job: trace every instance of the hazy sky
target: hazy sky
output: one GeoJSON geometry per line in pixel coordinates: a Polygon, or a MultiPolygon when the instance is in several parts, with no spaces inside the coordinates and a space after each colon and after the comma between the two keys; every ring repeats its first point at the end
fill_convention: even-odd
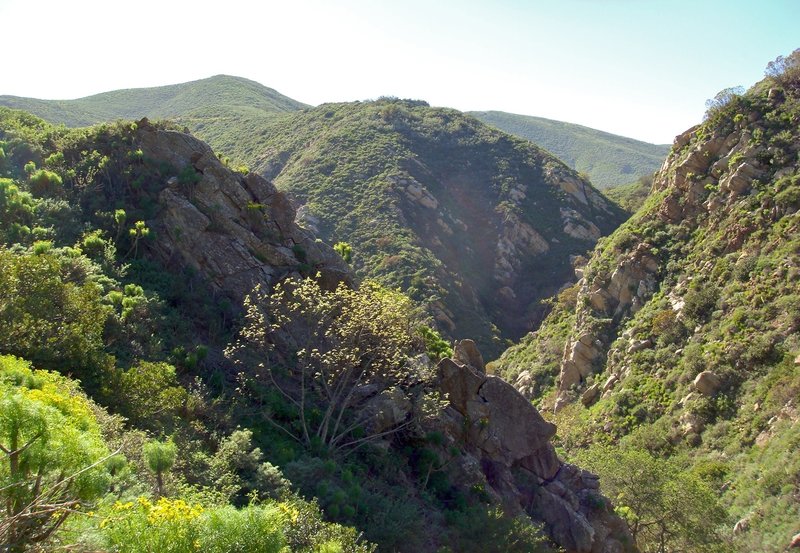
{"type": "Polygon", "coordinates": [[[382,95],[424,99],[435,105],[467,110],[500,110],[568,121],[652,142],[665,143],[702,118],[705,100],[724,87],[752,84],[761,78],[767,62],[800,47],[800,0],[529,0],[390,0],[292,0],[158,1],[70,0],[0,0],[4,53],[0,67],[0,93],[52,99],[74,98],[114,89],[174,84],[222,73],[250,78],[307,104],[375,98],[382,95]]]}

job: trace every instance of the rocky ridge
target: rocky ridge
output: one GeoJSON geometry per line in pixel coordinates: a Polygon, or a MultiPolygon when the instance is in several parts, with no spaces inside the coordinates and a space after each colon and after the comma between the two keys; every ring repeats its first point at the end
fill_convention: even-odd
{"type": "Polygon", "coordinates": [[[498,377],[485,374],[479,353],[470,339],[456,343],[456,359],[442,359],[437,367],[439,389],[448,397],[449,405],[432,428],[442,431],[447,440],[445,446],[455,445],[464,451],[450,470],[454,480],[468,487],[478,484],[510,515],[526,514],[544,523],[547,531],[554,541],[568,552],[583,553],[614,553],[634,550],[631,537],[621,519],[615,515],[609,500],[599,492],[600,483],[597,476],[559,459],[551,442],[556,430],[554,425],[544,420],[534,406],[509,384],[498,377]]]}
{"type": "Polygon", "coordinates": [[[374,102],[330,104],[290,115],[264,137],[264,155],[254,169],[270,178],[300,206],[302,224],[311,225],[321,238],[332,243],[343,239],[353,245],[355,273],[407,291],[416,300],[427,303],[441,330],[452,338],[471,337],[490,359],[498,353],[502,338],[517,337],[536,326],[542,313],[541,299],[553,293],[572,276],[568,257],[584,252],[622,221],[625,215],[579,175],[538,147],[490,128],[454,110],[432,108],[420,101],[388,99],[374,102]]]}
{"type": "Polygon", "coordinates": [[[166,266],[188,266],[204,276],[215,291],[229,295],[239,304],[257,285],[268,289],[278,281],[292,275],[318,275],[323,286],[332,287],[341,281],[352,282],[352,276],[348,267],[330,246],[318,241],[295,223],[295,212],[288,199],[267,180],[254,173],[243,175],[226,168],[208,145],[188,134],[155,128],[143,119],[138,123],[137,140],[145,156],[153,162],[168,163],[184,176],[187,169],[195,175],[190,178],[171,177],[159,195],[160,210],[155,220],[147,222],[156,230],[158,239],[151,248],[153,255],[166,266]]]}
{"type": "Polygon", "coordinates": [[[716,535],[732,551],[782,551],[798,531],[796,492],[798,468],[792,449],[797,441],[796,396],[800,380],[800,295],[800,192],[797,62],[790,77],[770,77],[742,95],[732,95],[708,111],[707,120],[677,137],[668,158],[655,176],[649,198],[633,217],[598,245],[588,262],[576,262],[577,285],[557,298],[551,315],[538,330],[491,365],[494,372],[508,377],[521,392],[572,425],[558,440],[572,455],[591,454],[609,438],[623,451],[643,452],[656,458],[685,459],[686,469],[700,472],[711,464],[719,468],[719,478],[706,480],[731,519],[730,527],[716,535]]]}

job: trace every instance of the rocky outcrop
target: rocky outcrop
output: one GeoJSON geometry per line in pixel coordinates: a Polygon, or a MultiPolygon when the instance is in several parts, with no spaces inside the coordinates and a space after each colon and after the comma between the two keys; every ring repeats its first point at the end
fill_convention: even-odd
{"type": "MultiPolygon", "coordinates": [[[[554,407],[558,410],[571,400],[570,391],[585,382],[589,376],[603,370],[607,351],[613,335],[606,329],[624,317],[637,312],[652,295],[656,288],[659,262],[647,247],[641,246],[620,257],[616,267],[610,275],[596,277],[589,282],[583,277],[579,294],[587,300],[578,303],[577,324],[573,331],[573,338],[566,343],[560,369],[558,384],[559,393],[554,407]],[[598,327],[598,319],[606,325],[598,327]]],[[[585,405],[589,405],[597,399],[593,392],[580,396],[585,405]]],[[[647,342],[631,345],[640,348],[647,347],[647,342]]]]}
{"type": "Polygon", "coordinates": [[[322,285],[332,287],[341,281],[351,281],[350,269],[330,247],[315,240],[311,234],[295,224],[295,212],[287,198],[265,179],[253,173],[243,175],[232,171],[223,165],[208,145],[188,134],[156,128],[144,120],[139,122],[136,137],[146,159],[153,163],[175,169],[159,196],[159,210],[154,220],[146,222],[155,230],[157,238],[151,249],[151,254],[168,266],[183,266],[192,268],[207,279],[214,290],[229,295],[238,303],[258,285],[268,288],[279,280],[291,274],[319,275],[322,285]]]}
{"type": "MultiPolygon", "coordinates": [[[[555,433],[555,426],[544,420],[535,407],[509,384],[497,377],[483,374],[477,367],[451,359],[444,359],[437,365],[439,389],[447,396],[449,404],[435,425],[446,437],[450,445],[456,445],[465,452],[457,460],[452,471],[454,480],[468,486],[480,484],[493,501],[503,506],[507,513],[516,515],[523,512],[544,523],[552,539],[568,552],[581,553],[618,553],[635,550],[625,524],[614,513],[609,500],[600,494],[598,477],[573,465],[560,461],[550,440],[555,433]]],[[[458,360],[477,357],[460,353],[458,360]]]]}

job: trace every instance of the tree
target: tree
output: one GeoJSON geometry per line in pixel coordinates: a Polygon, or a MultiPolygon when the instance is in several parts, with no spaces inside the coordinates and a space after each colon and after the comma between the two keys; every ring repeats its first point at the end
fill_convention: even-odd
{"type": "Polygon", "coordinates": [[[46,540],[61,526],[70,514],[79,511],[81,502],[98,497],[108,487],[108,474],[102,464],[110,456],[102,438],[89,401],[79,392],[75,383],[54,373],[31,370],[29,363],[11,356],[0,356],[0,524],[0,551],[23,551],[26,546],[46,540]]]}
{"type": "Polygon", "coordinates": [[[252,446],[252,431],[236,429],[231,435],[222,440],[217,451],[210,461],[210,471],[216,488],[221,490],[229,499],[236,498],[241,502],[255,492],[262,500],[268,497],[277,498],[289,491],[289,483],[283,476],[279,469],[263,459],[263,455],[260,448],[252,446]]]}
{"type": "Polygon", "coordinates": [[[796,49],[789,56],[778,56],[775,60],[768,63],[765,73],[766,76],[772,79],[780,85],[786,88],[796,88],[800,87],[800,49],[796,49]]]}
{"type": "Polygon", "coordinates": [[[88,259],[82,257],[70,258],[55,251],[44,252],[40,255],[19,254],[0,248],[0,353],[14,354],[27,359],[41,367],[75,375],[86,385],[97,385],[100,370],[105,370],[110,358],[104,351],[103,332],[111,308],[103,304],[99,286],[90,279],[94,269],[88,259]]]}
{"type": "Polygon", "coordinates": [[[324,291],[311,279],[284,282],[276,286],[274,293],[268,295],[257,289],[247,300],[247,325],[242,337],[250,344],[257,346],[268,356],[271,365],[263,371],[268,381],[292,407],[298,419],[280,421],[278,416],[269,419],[291,437],[308,446],[326,446],[335,452],[354,447],[397,431],[411,423],[411,416],[381,429],[372,424],[382,416],[381,409],[367,408],[368,402],[382,392],[406,399],[408,394],[424,396],[422,384],[428,376],[408,362],[409,356],[423,347],[414,329],[416,325],[412,301],[400,292],[386,289],[373,282],[364,282],[359,290],[350,289],[343,283],[334,291],[324,291]]]}
{"type": "Polygon", "coordinates": [[[167,363],[141,361],[121,374],[119,379],[120,405],[121,411],[134,423],[141,427],[165,422],[165,418],[173,416],[185,403],[187,396],[186,390],[180,386],[177,380],[175,367],[167,363]]]}
{"type": "Polygon", "coordinates": [[[157,487],[156,492],[157,497],[163,496],[164,490],[164,482],[163,478],[164,474],[170,470],[174,464],[176,457],[177,451],[175,443],[170,440],[162,442],[154,440],[145,444],[143,450],[144,455],[149,469],[155,474],[157,487]]]}
{"type": "Polygon", "coordinates": [[[132,242],[132,245],[129,251],[127,252],[126,257],[133,253],[133,257],[136,258],[138,251],[138,245],[141,240],[149,236],[150,232],[144,221],[137,221],[131,229],[129,229],[129,236],[132,242]]]}
{"type": "Polygon", "coordinates": [[[617,513],[624,518],[640,550],[646,553],[666,553],[674,551],[693,552],[712,552],[725,551],[718,528],[727,521],[727,514],[712,490],[697,476],[684,470],[674,461],[654,457],[646,451],[624,447],[595,446],[577,455],[579,465],[598,473],[605,494],[615,500],[617,513]]]}
{"type": "Polygon", "coordinates": [[[41,169],[31,174],[29,178],[29,187],[32,194],[37,197],[56,197],[63,194],[62,179],[58,174],[48,170],[41,169]]]}
{"type": "Polygon", "coordinates": [[[705,101],[706,112],[704,116],[704,120],[707,120],[711,118],[723,108],[736,99],[741,97],[745,91],[742,86],[732,87],[726,88],[717,93],[714,98],[705,101]]]}

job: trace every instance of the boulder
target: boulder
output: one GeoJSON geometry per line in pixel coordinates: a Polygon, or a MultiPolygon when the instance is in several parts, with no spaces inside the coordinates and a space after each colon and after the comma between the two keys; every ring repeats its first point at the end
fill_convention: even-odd
{"type": "Polygon", "coordinates": [[[603,385],[602,389],[604,393],[605,392],[611,390],[616,383],[617,383],[619,379],[618,379],[617,375],[612,375],[607,378],[607,379],[603,385]]]}
{"type": "Polygon", "coordinates": [[[453,358],[456,362],[467,365],[480,373],[485,373],[486,371],[483,358],[474,341],[470,339],[462,339],[464,340],[457,341],[454,346],[454,354],[453,358]]]}
{"type": "Polygon", "coordinates": [[[703,371],[693,380],[693,385],[696,390],[703,395],[708,396],[714,395],[721,385],[721,380],[718,375],[711,371],[703,371]]]}
{"type": "Polygon", "coordinates": [[[790,540],[789,548],[800,548],[800,533],[797,533],[799,534],[794,535],[791,541],[790,540]]]}
{"type": "MultiPolygon", "coordinates": [[[[555,542],[568,551],[618,553],[633,551],[632,539],[621,519],[615,515],[609,501],[600,495],[598,477],[559,460],[551,440],[555,433],[555,426],[544,419],[533,405],[511,385],[500,378],[478,372],[480,354],[472,342],[464,340],[457,344],[458,360],[444,359],[437,365],[438,388],[447,398],[449,403],[443,414],[427,424],[444,435],[446,444],[461,443],[463,452],[451,466],[451,481],[467,487],[482,486],[491,502],[501,506],[509,515],[519,515],[525,512],[544,522],[548,532],[555,542]]],[[[389,398],[385,404],[381,394],[370,401],[381,405],[390,415],[386,422],[398,421],[404,411],[402,398],[389,398]]],[[[531,375],[522,373],[516,385],[530,385],[531,375]]],[[[594,342],[593,338],[583,336],[576,342],[585,346],[594,342]]]]}
{"type": "Polygon", "coordinates": [[[599,384],[594,384],[585,391],[581,397],[581,401],[584,406],[589,407],[599,398],[600,394],[600,389],[599,384]]]}
{"type": "Polygon", "coordinates": [[[731,193],[735,195],[739,195],[749,190],[752,185],[752,180],[761,175],[761,171],[759,170],[750,163],[746,161],[736,167],[727,178],[723,179],[720,183],[720,190],[731,193]]]}
{"type": "Polygon", "coordinates": [[[366,421],[364,425],[366,430],[370,434],[378,434],[394,428],[406,421],[412,409],[412,403],[405,395],[402,389],[398,387],[394,387],[382,392],[369,400],[362,408],[362,412],[365,416],[366,421]]]}

